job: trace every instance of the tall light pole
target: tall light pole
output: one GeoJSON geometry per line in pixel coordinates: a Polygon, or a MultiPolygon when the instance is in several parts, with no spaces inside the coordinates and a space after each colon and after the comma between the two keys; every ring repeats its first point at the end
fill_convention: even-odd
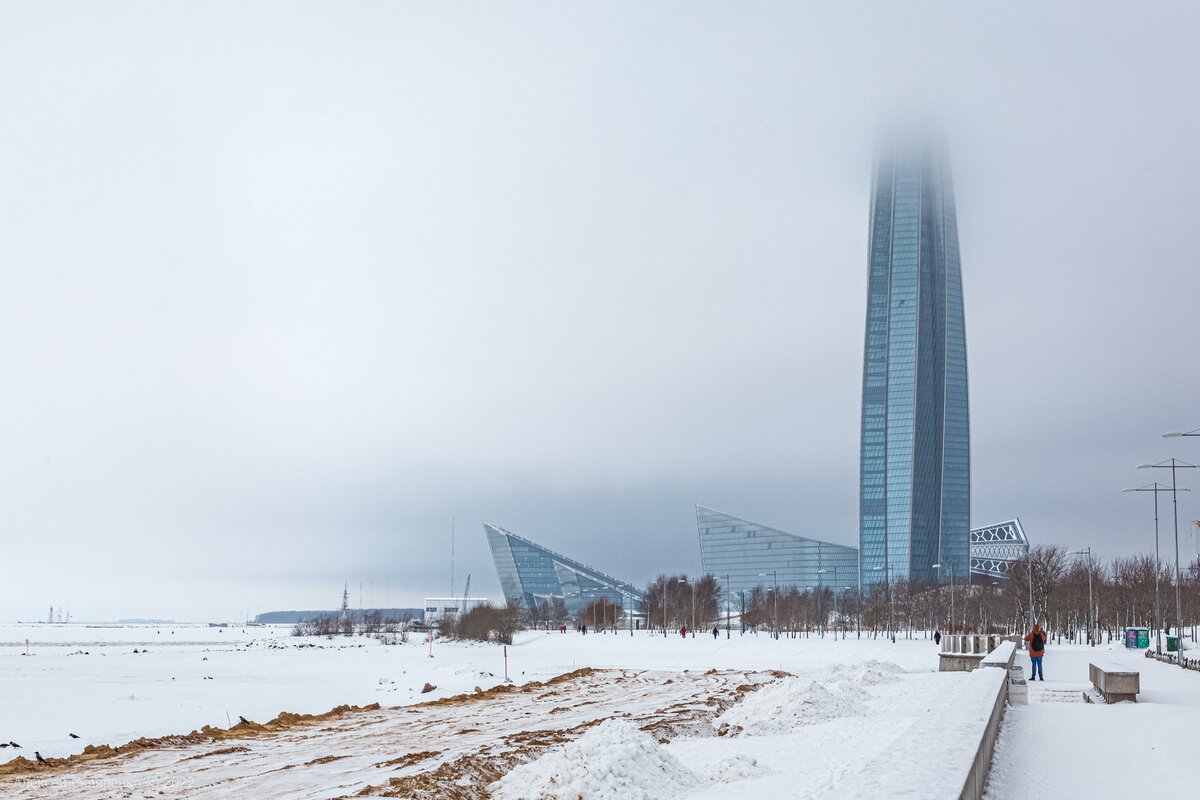
{"type": "Polygon", "coordinates": [[[730,608],[731,604],[730,589],[730,576],[726,574],[725,590],[724,594],[726,595],[726,626],[727,640],[729,640],[731,635],[731,629],[730,608]]]}
{"type": "Polygon", "coordinates": [[[667,638],[667,604],[668,592],[671,584],[664,575],[663,588],[663,620],[664,638],[667,638]]]}
{"type": "MultiPolygon", "coordinates": [[[[951,597],[950,620],[949,631],[953,632],[955,612],[954,579],[954,566],[951,562],[947,561],[945,566],[950,568],[951,584],[951,597]]],[[[939,570],[939,583],[943,564],[939,563],[931,564],[931,567],[939,570]]]]}
{"type": "Polygon", "coordinates": [[[822,638],[824,637],[825,619],[821,614],[821,603],[823,592],[823,575],[829,571],[826,569],[817,569],[818,578],[817,601],[818,613],[818,617],[820,625],[820,634],[822,638]]]}
{"type": "Polygon", "coordinates": [[[861,554],[856,572],[857,582],[856,632],[856,638],[861,638],[862,604],[863,606],[862,593],[862,577],[861,573],[862,569],[861,554]]]}
{"type": "MultiPolygon", "coordinates": [[[[843,626],[842,635],[843,640],[847,639],[847,632],[846,628],[847,626],[843,626]]],[[[844,586],[843,589],[843,594],[850,591],[855,587],[849,586],[844,586]]],[[[837,617],[835,609],[835,619],[837,617]]]]}
{"type": "MultiPolygon", "coordinates": [[[[627,592],[623,589],[618,589],[621,591],[623,598],[627,599],[628,605],[626,611],[628,622],[629,630],[631,637],[634,635],[633,626],[633,618],[632,611],[634,603],[633,595],[627,592]]],[[[614,622],[614,635],[615,633],[615,620],[614,622]]]]}
{"type": "Polygon", "coordinates": [[[1123,492],[1140,492],[1144,491],[1153,492],[1154,502],[1155,537],[1155,616],[1156,638],[1156,652],[1158,656],[1162,654],[1161,634],[1162,626],[1162,619],[1160,597],[1160,579],[1161,567],[1159,543],[1159,531],[1158,492],[1171,491],[1171,489],[1156,482],[1144,487],[1123,489],[1123,492]]]}
{"type": "Polygon", "coordinates": [[[890,572],[888,563],[885,559],[885,563],[883,567],[873,567],[872,571],[884,570],[885,574],[885,582],[886,598],[888,606],[888,635],[894,645],[895,641],[895,633],[893,627],[893,608],[890,581],[890,572]]]}
{"type": "Polygon", "coordinates": [[[1181,579],[1179,559],[1178,524],[1177,491],[1176,470],[1182,468],[1197,468],[1197,465],[1181,461],[1172,457],[1166,461],[1155,464],[1147,464],[1139,465],[1138,468],[1170,468],[1172,477],[1172,497],[1174,517],[1175,555],[1175,585],[1176,607],[1176,632],[1178,643],[1177,659],[1182,664],[1183,652],[1182,624],[1181,579]]]}
{"type": "Polygon", "coordinates": [[[778,593],[777,570],[771,570],[768,572],[760,572],[759,577],[764,576],[768,574],[772,574],[774,590],[773,593],[774,605],[773,618],[774,638],[779,639],[778,618],[778,593]]]}
{"type": "Polygon", "coordinates": [[[1027,585],[1028,591],[1028,625],[1031,631],[1035,621],[1033,599],[1033,584],[1032,567],[1033,561],[1032,554],[1032,550],[1028,550],[1026,554],[1028,577],[1027,585]]]}
{"type": "MultiPolygon", "coordinates": [[[[1200,437],[1200,428],[1184,432],[1169,432],[1163,434],[1163,438],[1190,437],[1200,437]]],[[[1197,551],[1196,574],[1197,578],[1200,578],[1200,520],[1192,520],[1197,527],[1197,551]]],[[[1195,628],[1193,625],[1193,639],[1195,642],[1195,628]]],[[[1182,647],[1182,638],[1180,641],[1182,647]]],[[[1179,582],[1177,577],[1177,584],[1179,582]]]]}
{"type": "MultiPolygon", "coordinates": [[[[685,578],[677,579],[677,583],[687,584],[691,583],[685,578]]],[[[693,621],[694,626],[694,584],[693,587],[693,607],[692,605],[693,611],[692,615],[693,621]]]]}
{"type": "Polygon", "coordinates": [[[1072,555],[1087,555],[1088,584],[1088,608],[1087,612],[1088,640],[1089,645],[1095,646],[1095,641],[1093,633],[1093,610],[1092,579],[1092,569],[1091,548],[1089,547],[1083,550],[1072,552],[1072,555]]]}
{"type": "Polygon", "coordinates": [[[690,582],[692,593],[691,618],[691,633],[693,639],[695,636],[695,615],[696,581],[692,581],[690,582]]]}

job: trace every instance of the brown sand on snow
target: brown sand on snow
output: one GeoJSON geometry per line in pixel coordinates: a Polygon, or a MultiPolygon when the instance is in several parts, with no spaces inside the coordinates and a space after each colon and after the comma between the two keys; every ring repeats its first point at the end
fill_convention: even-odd
{"type": "MultiPolygon", "coordinates": [[[[678,737],[713,736],[710,720],[763,685],[787,674],[775,671],[706,671],[602,670],[584,668],[541,682],[509,684],[402,707],[339,707],[324,715],[283,714],[267,724],[242,723],[228,729],[206,728],[187,735],[137,740],[119,748],[99,747],[46,766],[23,759],[0,767],[0,774],[39,773],[49,778],[75,766],[78,778],[116,785],[151,772],[157,780],[191,787],[177,793],[205,799],[235,796],[274,797],[277,786],[281,797],[342,798],[367,795],[428,800],[482,800],[489,797],[488,786],[518,765],[534,760],[549,748],[575,739],[600,722],[614,717],[625,718],[664,743],[678,737]],[[297,767],[306,767],[304,788],[299,791],[282,776],[297,767]],[[246,743],[196,752],[216,741],[244,739],[246,743]],[[126,754],[137,762],[96,760],[126,754]],[[324,720],[332,722],[306,733],[303,726],[324,720]],[[359,719],[355,711],[374,711],[359,719]]],[[[49,784],[25,783],[21,798],[78,798],[70,790],[49,784]]],[[[114,791],[96,797],[128,797],[114,791]]],[[[20,779],[36,781],[41,775],[33,774],[20,779]]]]}
{"type": "MultiPolygon", "coordinates": [[[[297,727],[338,718],[351,713],[379,710],[379,703],[364,706],[340,705],[322,714],[298,714],[283,712],[267,723],[241,722],[227,729],[205,726],[188,734],[149,738],[143,737],[115,747],[108,745],[87,745],[81,753],[64,758],[48,758],[42,763],[20,756],[0,765],[0,775],[13,775],[69,768],[86,762],[150,750],[230,739],[239,739],[274,734],[297,727]]],[[[203,754],[194,758],[238,752],[247,749],[234,747],[203,754]]]]}

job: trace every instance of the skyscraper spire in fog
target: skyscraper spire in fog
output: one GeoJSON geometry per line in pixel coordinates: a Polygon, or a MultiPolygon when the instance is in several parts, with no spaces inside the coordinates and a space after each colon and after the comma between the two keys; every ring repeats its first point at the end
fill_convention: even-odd
{"type": "Polygon", "coordinates": [[[860,457],[860,545],[863,582],[904,579],[923,581],[967,574],[969,567],[970,481],[969,428],[965,331],[955,205],[949,171],[941,148],[926,141],[894,141],[882,150],[875,169],[870,214],[869,278],[863,376],[860,457]]]}

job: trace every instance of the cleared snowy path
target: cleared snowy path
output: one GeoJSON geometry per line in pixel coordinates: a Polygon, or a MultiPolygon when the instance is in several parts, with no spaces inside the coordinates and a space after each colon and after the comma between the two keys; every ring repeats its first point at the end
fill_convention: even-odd
{"type": "MultiPolygon", "coordinates": [[[[1195,733],[1200,713],[1200,673],[1183,670],[1144,658],[1140,650],[1129,651],[1120,646],[1091,648],[1071,645],[1048,648],[1044,667],[1047,680],[1030,683],[1030,705],[1010,707],[1001,729],[986,797],[990,800],[1017,797],[1067,797],[1112,798],[1150,794],[1167,797],[1190,796],[1197,780],[1189,772],[1195,757],[1195,733]],[[1116,661],[1141,672],[1140,702],[1099,705],[1083,703],[1082,691],[1088,687],[1088,663],[1093,660],[1116,661]]],[[[1016,663],[1029,669],[1028,657],[1019,654],[1016,663]]]]}

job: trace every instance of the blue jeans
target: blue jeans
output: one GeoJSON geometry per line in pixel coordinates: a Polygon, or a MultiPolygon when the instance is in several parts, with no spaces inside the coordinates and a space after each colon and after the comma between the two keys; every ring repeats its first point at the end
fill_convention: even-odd
{"type": "Polygon", "coordinates": [[[1031,680],[1035,678],[1040,678],[1044,681],[1044,677],[1042,673],[1042,665],[1043,657],[1036,657],[1030,656],[1031,666],[1031,680]]]}

